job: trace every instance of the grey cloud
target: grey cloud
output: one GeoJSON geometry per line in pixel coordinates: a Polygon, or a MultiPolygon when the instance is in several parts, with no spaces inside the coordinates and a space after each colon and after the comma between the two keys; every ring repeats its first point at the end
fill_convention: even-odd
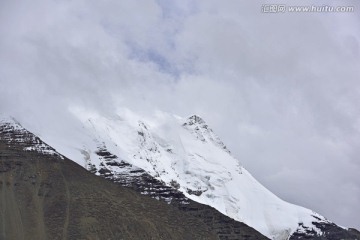
{"type": "MultiPolygon", "coordinates": [[[[54,128],[65,128],[72,120],[68,113],[69,106],[79,105],[109,114],[119,106],[126,106],[144,114],[149,114],[158,109],[185,116],[195,113],[202,115],[227,144],[234,154],[264,185],[284,199],[310,208],[343,225],[360,228],[358,215],[360,196],[359,161],[360,101],[359,14],[359,3],[350,1],[330,3],[340,5],[356,5],[356,13],[303,13],[261,14],[261,2],[239,1],[218,2],[168,1],[39,1],[30,2],[4,1],[0,2],[0,111],[13,115],[21,121],[29,124],[37,118],[39,127],[43,124],[54,124],[54,128]],[[62,126],[56,126],[59,118],[64,119],[62,126]]],[[[290,1],[294,5],[315,4],[313,1],[290,1]]],[[[330,4],[327,0],[316,4],[330,4]]]]}

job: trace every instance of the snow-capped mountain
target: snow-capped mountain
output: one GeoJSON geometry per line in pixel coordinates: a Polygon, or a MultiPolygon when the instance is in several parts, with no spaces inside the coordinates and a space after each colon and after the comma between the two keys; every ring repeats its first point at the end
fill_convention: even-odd
{"type": "MultiPolygon", "coordinates": [[[[46,135],[46,131],[41,133],[43,139],[60,153],[98,175],[109,176],[125,185],[145,172],[168,187],[178,190],[185,195],[184,204],[187,198],[213,207],[222,213],[238,221],[245,223],[271,239],[281,240],[303,235],[316,237],[327,234],[322,226],[327,225],[336,226],[322,216],[308,209],[285,202],[276,196],[263,186],[241,165],[239,160],[233,157],[225,145],[201,117],[195,115],[188,118],[183,118],[160,112],[151,118],[143,118],[126,109],[110,117],[74,108],[72,112],[83,126],[66,139],[61,139],[46,135]]],[[[42,150],[41,146],[33,146],[31,150],[37,150],[42,151],[46,154],[53,154],[54,149],[42,150]]],[[[171,204],[172,199],[171,195],[164,200],[171,204]]],[[[150,190],[143,189],[142,194],[148,194],[150,190]]]]}
{"type": "Polygon", "coordinates": [[[97,173],[99,177],[87,172],[82,167],[63,156],[33,133],[27,130],[12,118],[0,118],[0,194],[0,216],[0,239],[23,239],[25,234],[29,239],[57,239],[61,235],[65,239],[122,239],[199,239],[240,240],[262,240],[269,239],[257,231],[243,223],[234,220],[222,214],[212,207],[190,200],[172,186],[167,186],[144,171],[120,159],[103,148],[98,150],[97,154],[103,158],[102,167],[97,173]],[[114,178],[112,172],[106,168],[110,166],[115,166],[121,169],[114,178]],[[115,184],[110,181],[104,181],[103,177],[112,180],[115,184]],[[154,229],[155,224],[162,229],[154,229]],[[81,221],[85,219],[94,219],[90,221],[81,221]],[[42,227],[36,228],[37,224],[42,227]]]}

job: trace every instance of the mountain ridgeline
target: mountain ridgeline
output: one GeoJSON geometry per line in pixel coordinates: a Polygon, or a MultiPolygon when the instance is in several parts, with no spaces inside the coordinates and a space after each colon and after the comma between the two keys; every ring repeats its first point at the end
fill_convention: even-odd
{"type": "MultiPolygon", "coordinates": [[[[17,123],[2,123],[0,127],[0,240],[39,239],[162,239],[268,239],[243,223],[236,222],[210,207],[187,200],[187,208],[183,211],[172,205],[152,198],[117,183],[110,182],[102,177],[96,176],[82,167],[58,153],[30,132],[24,129],[17,123]]],[[[156,181],[149,176],[147,186],[153,182],[156,189],[156,181]]]]}
{"type": "Polygon", "coordinates": [[[314,212],[297,206],[291,207],[260,185],[239,163],[202,118],[195,116],[185,119],[164,117],[159,125],[150,126],[141,121],[135,124],[124,119],[110,119],[100,116],[83,121],[85,134],[77,138],[82,141],[71,147],[79,152],[78,156],[57,142],[46,144],[41,139],[25,129],[12,118],[4,118],[0,120],[0,239],[238,239],[335,239],[360,239],[360,233],[354,229],[347,229],[340,227],[314,212]],[[267,224],[265,228],[258,227],[260,222],[267,224]],[[277,208],[277,212],[272,211],[273,204],[277,208]],[[60,153],[54,149],[66,149],[60,153]],[[240,198],[243,194],[247,199],[240,198]]]}

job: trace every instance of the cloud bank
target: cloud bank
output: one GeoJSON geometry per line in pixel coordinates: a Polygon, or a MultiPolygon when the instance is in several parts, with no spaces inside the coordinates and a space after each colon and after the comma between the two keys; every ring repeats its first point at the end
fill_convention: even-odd
{"type": "MultiPolygon", "coordinates": [[[[359,3],[355,1],[338,1],[330,4],[355,6],[355,13],[293,13],[271,14],[261,13],[261,7],[266,2],[234,1],[151,1],[110,0],[100,1],[50,1],[35,0],[30,2],[3,0],[0,4],[0,112],[16,116],[21,122],[32,123],[36,120],[39,127],[50,122],[64,129],[70,120],[69,107],[80,106],[96,110],[105,114],[113,112],[119,107],[127,107],[144,115],[151,115],[156,109],[185,116],[197,113],[209,123],[247,169],[268,188],[285,200],[313,209],[339,224],[359,228],[360,172],[360,109],[360,52],[359,3]]],[[[287,1],[293,5],[329,4],[329,1],[287,1]]]]}

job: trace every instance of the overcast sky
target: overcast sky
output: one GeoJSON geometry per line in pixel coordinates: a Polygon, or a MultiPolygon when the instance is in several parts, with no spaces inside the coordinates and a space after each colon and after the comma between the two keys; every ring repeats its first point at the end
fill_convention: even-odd
{"type": "Polygon", "coordinates": [[[66,127],[66,121],[59,120],[67,116],[69,107],[76,105],[108,113],[119,107],[126,107],[145,115],[161,109],[184,117],[196,113],[203,117],[245,167],[264,185],[283,199],[312,209],[341,225],[360,228],[360,61],[360,1],[306,1],[286,0],[287,5],[308,5],[355,6],[355,13],[261,13],[261,5],[278,2],[227,0],[223,1],[111,0],[42,1],[0,0],[0,112],[13,115],[22,122],[38,121],[42,124],[55,121],[61,127],[66,127]]]}

